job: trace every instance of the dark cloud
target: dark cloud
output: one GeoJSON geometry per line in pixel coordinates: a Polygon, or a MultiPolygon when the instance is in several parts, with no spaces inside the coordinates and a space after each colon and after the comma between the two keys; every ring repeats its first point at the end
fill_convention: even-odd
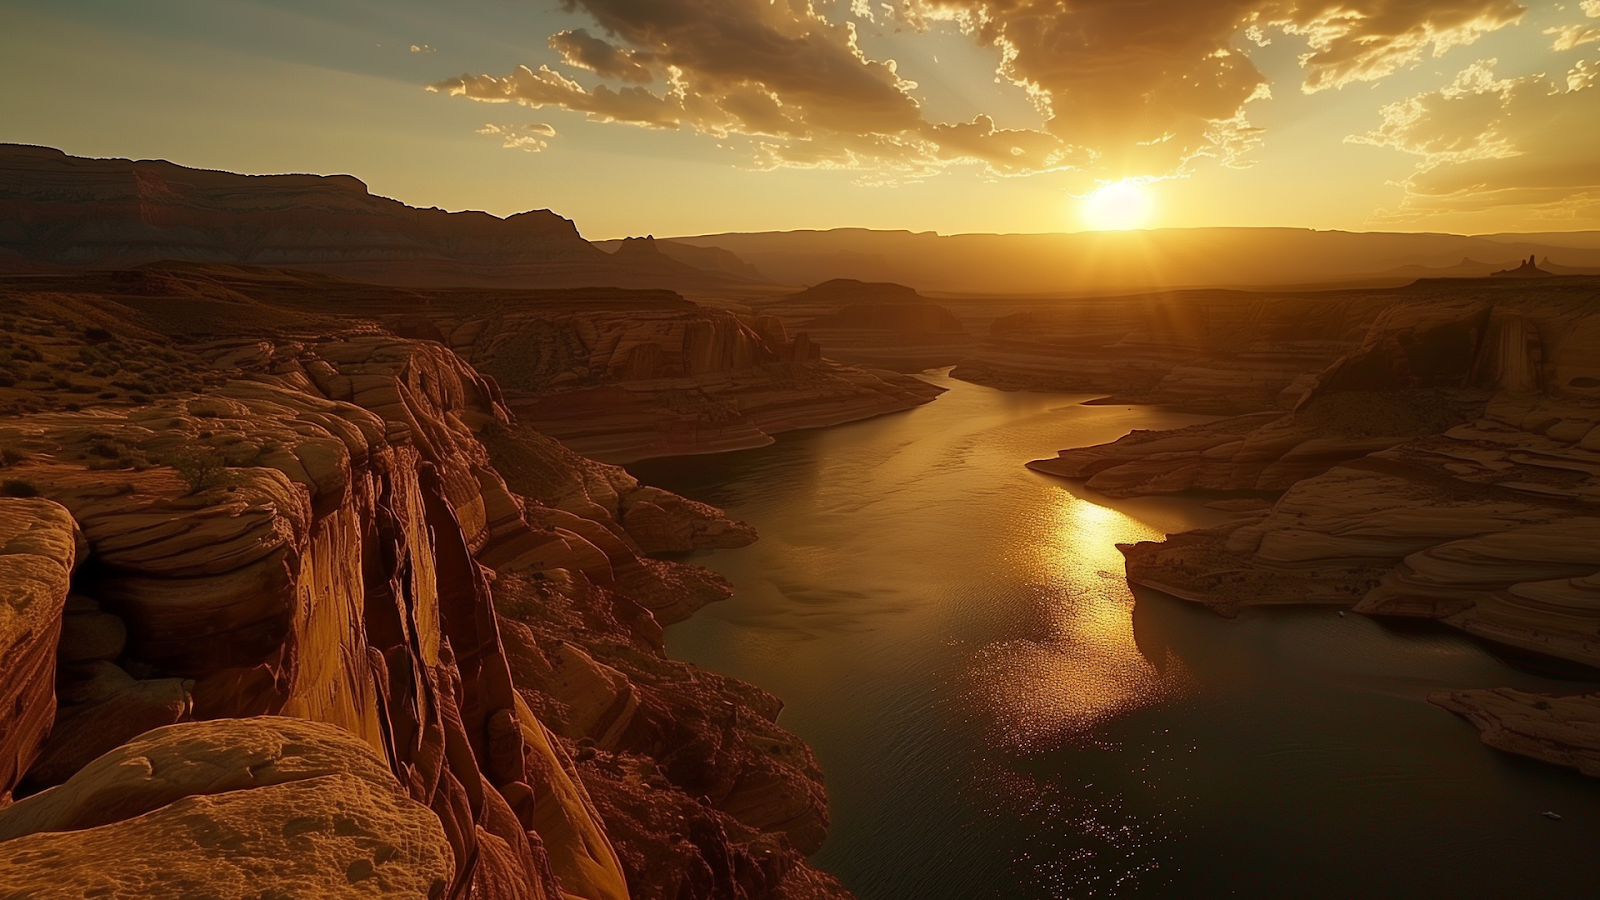
{"type": "Polygon", "coordinates": [[[595,72],[600,76],[633,83],[649,83],[654,77],[646,63],[648,55],[620,48],[592,36],[584,29],[562,31],[549,37],[548,45],[562,55],[565,64],[595,72]]]}
{"type": "Polygon", "coordinates": [[[922,175],[954,163],[976,163],[1001,176],[1075,167],[1102,179],[1172,174],[1201,156],[1232,163],[1262,138],[1247,116],[1250,102],[1270,96],[1266,79],[1241,49],[1241,34],[1265,42],[1273,30],[1305,43],[1303,91],[1313,92],[1381,78],[1430,54],[1436,56],[1518,20],[1524,9],[1514,0],[896,0],[890,4],[839,0],[564,0],[569,11],[588,14],[601,37],[579,28],[549,38],[566,65],[627,85],[586,87],[554,69],[521,67],[506,76],[464,75],[432,87],[479,100],[573,109],[596,119],[748,139],[758,164],[875,169],[897,177],[922,175]],[[1000,53],[998,75],[1026,91],[1047,121],[1042,130],[1002,130],[986,115],[962,124],[929,121],[893,60],[870,58],[858,44],[855,22],[875,16],[915,29],[953,26],[1000,53]]]}

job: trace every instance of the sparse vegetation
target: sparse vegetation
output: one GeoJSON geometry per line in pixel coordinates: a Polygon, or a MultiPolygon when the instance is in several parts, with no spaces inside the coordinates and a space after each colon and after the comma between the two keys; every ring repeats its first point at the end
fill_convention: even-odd
{"type": "Polygon", "coordinates": [[[226,477],[226,462],[214,451],[206,449],[183,454],[171,461],[170,465],[177,471],[188,487],[191,495],[221,485],[226,477]]]}
{"type": "Polygon", "coordinates": [[[14,478],[0,481],[0,496],[15,498],[29,498],[38,496],[39,492],[33,484],[27,480],[14,478]]]}

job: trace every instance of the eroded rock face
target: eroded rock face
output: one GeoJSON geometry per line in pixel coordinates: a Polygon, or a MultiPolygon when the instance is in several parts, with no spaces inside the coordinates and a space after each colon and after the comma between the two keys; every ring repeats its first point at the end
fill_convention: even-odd
{"type": "Polygon", "coordinates": [[[456,866],[438,817],[408,796],[375,750],[339,727],[296,719],[264,717],[181,724],[155,729],[91,762],[65,783],[0,811],[0,883],[17,896],[44,898],[137,898],[194,894],[222,898],[277,896],[443,898],[456,866]]]}
{"type": "MultiPolygon", "coordinates": [[[[674,885],[666,834],[625,818],[643,808],[616,804],[607,821],[595,796],[613,797],[627,782],[588,765],[599,752],[618,753],[661,774],[651,800],[700,809],[695,853],[717,872],[727,858],[760,860],[762,878],[687,880],[685,896],[842,896],[839,887],[804,864],[826,831],[825,795],[810,751],[773,724],[779,704],[760,691],[665,660],[660,627],[728,594],[727,584],[707,571],[645,553],[748,544],[754,532],[713,509],[640,484],[616,467],[585,459],[513,418],[498,386],[439,343],[398,337],[363,322],[344,332],[312,336],[275,333],[182,344],[211,367],[212,389],[134,405],[119,402],[42,411],[0,420],[6,477],[52,500],[28,500],[82,533],[86,552],[56,546],[49,553],[60,583],[44,658],[59,658],[60,711],[36,761],[4,784],[43,799],[150,730],[279,716],[336,726],[367,747],[440,828],[447,897],[613,899],[674,885]]],[[[267,821],[293,803],[314,809],[355,793],[371,807],[368,787],[307,781],[167,802],[150,814],[85,827],[81,841],[32,836],[58,865],[79,865],[109,839],[137,845],[147,824],[153,841],[192,846],[195,815],[233,823],[255,803],[267,821]]],[[[13,309],[61,315],[56,298],[23,294],[13,309]]],[[[359,865],[348,890],[372,892],[375,883],[359,865]]],[[[266,830],[236,833],[277,851],[266,830]]],[[[78,295],[69,311],[107,302],[78,295]]],[[[221,862],[207,876],[234,883],[221,862]]],[[[34,748],[49,723],[34,723],[34,748]]]]}
{"type": "MultiPolygon", "coordinates": [[[[1515,287],[1497,285],[1399,304],[1381,315],[1358,349],[1319,375],[1312,390],[1291,413],[1236,417],[1172,432],[1132,434],[1113,444],[1071,451],[1031,464],[1036,470],[1087,480],[1088,486],[1119,496],[1194,490],[1249,491],[1274,503],[1240,509],[1235,522],[1124,548],[1130,580],[1231,613],[1245,606],[1278,603],[1338,603],[1368,614],[1431,617],[1496,642],[1593,666],[1600,665],[1600,390],[1600,316],[1592,305],[1593,284],[1575,281],[1515,287]]],[[[1595,744],[1586,724],[1595,698],[1532,699],[1505,692],[1464,692],[1438,701],[1486,728],[1485,740],[1493,746],[1580,766],[1595,744]]]]}
{"type": "MultiPolygon", "coordinates": [[[[935,398],[943,390],[919,379],[886,371],[843,366],[826,359],[805,333],[791,338],[774,317],[741,317],[724,311],[698,310],[531,310],[463,320],[449,316],[431,317],[427,324],[441,342],[496,379],[517,419],[588,457],[619,463],[655,456],[696,454],[766,446],[777,432],[832,425],[914,408],[935,398]]],[[[398,330],[419,328],[414,316],[394,321],[398,330]]]]}
{"type": "Polygon", "coordinates": [[[1494,748],[1577,769],[1587,775],[1600,777],[1600,699],[1593,695],[1554,697],[1507,689],[1437,692],[1429,697],[1431,702],[1466,718],[1479,728],[1484,743],[1494,748]]]}
{"type": "Polygon", "coordinates": [[[0,682],[0,808],[9,800],[12,789],[37,756],[50,729],[55,710],[55,658],[72,572],[85,550],[79,530],[66,510],[50,500],[0,498],[0,659],[4,659],[5,677],[0,682]]]}
{"type": "Polygon", "coordinates": [[[1315,375],[1359,346],[1369,324],[1396,300],[1380,292],[1327,292],[1305,295],[1282,295],[1210,290],[1105,298],[1061,299],[1049,308],[1001,317],[993,322],[987,340],[951,372],[954,377],[998,388],[1107,394],[1107,403],[1149,403],[1224,414],[1292,408],[1311,387],[1315,375]]]}

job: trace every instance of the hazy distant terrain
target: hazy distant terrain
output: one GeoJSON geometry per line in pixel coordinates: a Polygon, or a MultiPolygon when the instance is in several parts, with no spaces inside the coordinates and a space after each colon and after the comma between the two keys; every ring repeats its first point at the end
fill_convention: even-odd
{"type": "Polygon", "coordinates": [[[1019,294],[1071,293],[1159,287],[1230,287],[1352,283],[1396,285],[1430,275],[1479,277],[1535,256],[1565,269],[1600,271],[1600,232],[1470,236],[1423,233],[1360,233],[1298,229],[1213,228],[1064,234],[956,235],[851,229],[671,237],[670,242],[725,249],[779,283],[814,284],[837,278],[896,282],[927,292],[1019,294]],[[1451,271],[1468,259],[1481,265],[1467,271],[1451,271]]]}

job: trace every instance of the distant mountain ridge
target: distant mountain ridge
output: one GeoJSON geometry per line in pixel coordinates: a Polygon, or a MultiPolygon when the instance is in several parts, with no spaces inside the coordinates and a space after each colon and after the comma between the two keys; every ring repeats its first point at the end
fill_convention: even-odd
{"type": "Polygon", "coordinates": [[[859,229],[727,234],[589,243],[571,221],[545,208],[500,218],[485,212],[417,208],[370,193],[363,181],[348,175],[249,175],[190,168],[159,160],[86,159],[44,147],[0,143],[0,273],[28,274],[88,268],[127,268],[165,260],[312,270],[376,284],[422,287],[564,288],[577,287],[662,288],[709,300],[757,303],[804,286],[845,278],[868,284],[898,283],[926,293],[1047,297],[1190,287],[1241,288],[1398,285],[1428,277],[1486,277],[1532,256],[1551,275],[1600,274],[1600,232],[1468,236],[1421,233],[1364,233],[1282,228],[1219,228],[1072,234],[938,234],[859,229]]]}
{"type": "Polygon", "coordinates": [[[1545,269],[1555,274],[1600,274],[1600,231],[1534,235],[1519,241],[1515,235],[1469,236],[1432,233],[1370,233],[1283,228],[1218,228],[1067,234],[939,234],[849,228],[824,231],[730,233],[670,238],[671,243],[718,247],[735,254],[780,283],[814,284],[833,279],[900,283],[926,293],[1036,295],[1085,294],[1159,288],[1200,287],[1251,288],[1320,285],[1398,286],[1420,277],[1482,277],[1515,265],[1532,254],[1555,261],[1545,269]],[[1483,260],[1484,271],[1450,271],[1465,260],[1483,260]]]}
{"type": "Polygon", "coordinates": [[[0,143],[0,269],[12,271],[47,270],[53,267],[126,267],[165,260],[289,267],[329,273],[376,283],[424,286],[713,288],[730,279],[659,255],[619,259],[584,240],[572,221],[545,209],[500,218],[484,212],[422,209],[370,193],[363,181],[348,175],[245,175],[186,167],[160,160],[86,159],[43,147],[0,143]]]}
{"type": "Polygon", "coordinates": [[[641,238],[633,237],[617,240],[593,242],[595,246],[625,259],[641,253],[656,253],[703,271],[727,275],[738,279],[767,284],[773,283],[769,278],[734,254],[718,247],[705,247],[664,240],[657,241],[652,235],[641,238]]]}

